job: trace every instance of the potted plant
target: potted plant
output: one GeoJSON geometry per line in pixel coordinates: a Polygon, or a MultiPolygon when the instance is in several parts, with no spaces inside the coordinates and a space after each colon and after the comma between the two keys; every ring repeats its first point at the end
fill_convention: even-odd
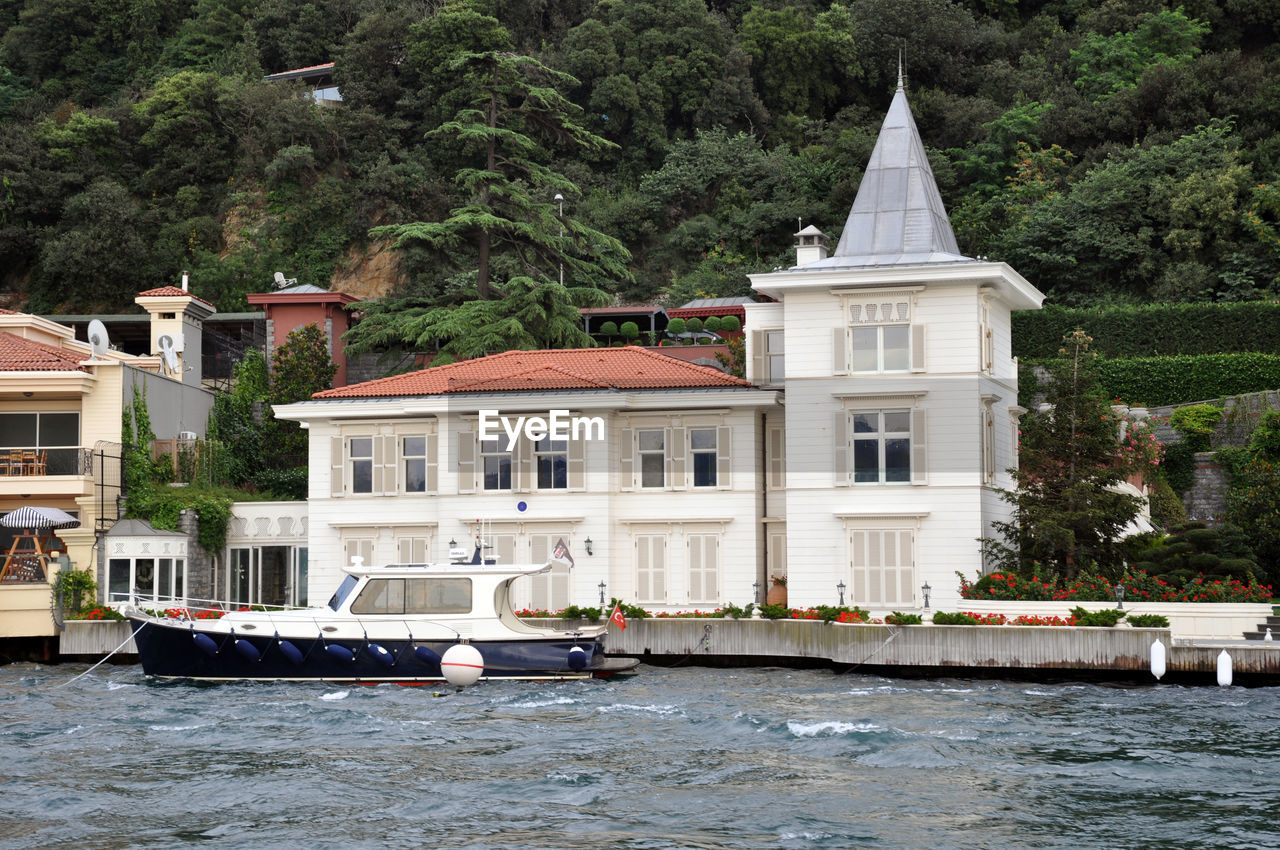
{"type": "Polygon", "coordinates": [[[767,593],[766,600],[766,604],[775,605],[779,604],[782,605],[787,605],[787,577],[784,575],[771,577],[771,585],[767,593]]]}

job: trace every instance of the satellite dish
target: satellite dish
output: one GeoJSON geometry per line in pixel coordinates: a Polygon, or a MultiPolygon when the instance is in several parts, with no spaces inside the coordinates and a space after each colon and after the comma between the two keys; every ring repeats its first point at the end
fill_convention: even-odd
{"type": "Polygon", "coordinates": [[[100,357],[108,350],[109,344],[109,338],[105,326],[100,320],[94,319],[88,324],[87,334],[92,352],[92,359],[96,359],[100,357]]]}
{"type": "Polygon", "coordinates": [[[158,339],[158,343],[166,371],[170,375],[177,374],[179,367],[178,358],[174,343],[173,337],[168,334],[161,334],[158,339]]]}

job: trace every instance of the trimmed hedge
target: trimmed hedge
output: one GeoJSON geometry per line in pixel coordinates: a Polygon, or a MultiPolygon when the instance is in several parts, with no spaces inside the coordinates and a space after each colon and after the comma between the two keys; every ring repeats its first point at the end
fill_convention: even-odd
{"type": "MultiPolygon", "coordinates": [[[[1122,400],[1129,405],[1170,405],[1280,389],[1280,355],[1255,353],[1235,353],[1175,356],[1099,359],[1097,364],[1101,383],[1108,397],[1122,400]]],[[[1033,359],[1020,362],[1020,401],[1025,407],[1036,393],[1036,384],[1032,371],[1039,363],[1033,359]]]]}
{"type": "MultiPolygon", "coordinates": [[[[1017,311],[1012,316],[1012,353],[1019,358],[1034,359],[1055,357],[1062,346],[1062,339],[1078,327],[1084,329],[1094,338],[1093,349],[1104,357],[1117,358],[1163,355],[1194,355],[1240,352],[1280,352],[1280,302],[1239,302],[1235,303],[1197,303],[1120,306],[1097,308],[1069,308],[1050,306],[1038,311],[1017,311]]],[[[1207,398],[1211,396],[1200,395],[1187,398],[1207,398]]]]}

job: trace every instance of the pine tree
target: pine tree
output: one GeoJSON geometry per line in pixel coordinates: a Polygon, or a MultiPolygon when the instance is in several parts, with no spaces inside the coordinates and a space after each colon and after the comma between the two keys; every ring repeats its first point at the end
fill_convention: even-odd
{"type": "Polygon", "coordinates": [[[1094,365],[1096,354],[1089,350],[1092,339],[1079,329],[1064,338],[1063,358],[1050,369],[1050,378],[1040,410],[1025,417],[1020,427],[1019,467],[1012,472],[1017,489],[1000,493],[1014,507],[1009,521],[993,523],[1000,537],[983,539],[984,548],[990,563],[1028,575],[1058,575],[1070,581],[1081,570],[1116,572],[1123,568],[1123,557],[1118,544],[1122,530],[1139,512],[1140,500],[1114,489],[1130,472],[1120,447],[1119,422],[1101,388],[1094,365]]]}

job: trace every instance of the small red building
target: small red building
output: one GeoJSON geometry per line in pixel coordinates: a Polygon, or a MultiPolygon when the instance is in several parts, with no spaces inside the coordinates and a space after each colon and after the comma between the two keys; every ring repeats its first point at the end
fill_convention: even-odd
{"type": "Polygon", "coordinates": [[[247,294],[249,304],[262,307],[266,318],[266,346],[269,354],[284,343],[292,330],[311,324],[318,325],[328,343],[330,356],[336,368],[333,387],[341,387],[347,385],[347,363],[341,338],[350,325],[350,315],[344,307],[359,300],[351,295],[334,292],[304,283],[269,293],[247,294]]]}

